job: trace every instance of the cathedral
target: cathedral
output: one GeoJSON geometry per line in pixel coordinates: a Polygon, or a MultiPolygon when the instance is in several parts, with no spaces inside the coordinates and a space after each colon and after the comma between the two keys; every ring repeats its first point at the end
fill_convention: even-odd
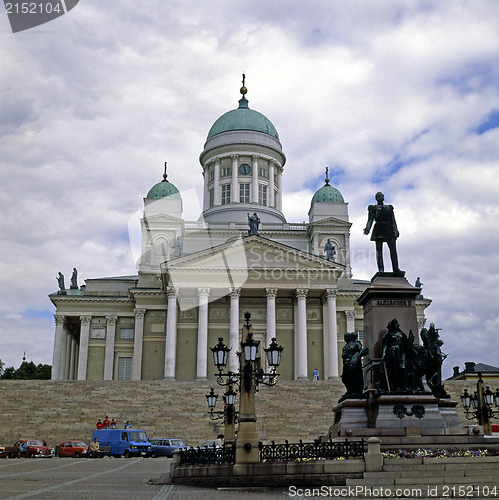
{"type": "MultiPolygon", "coordinates": [[[[284,380],[311,379],[313,370],[319,370],[320,378],[337,379],[342,371],[341,355],[345,332],[356,332],[362,340],[363,309],[355,302],[370,282],[353,279],[350,258],[350,226],[347,204],[339,191],[329,183],[327,168],[324,185],[312,196],[307,223],[288,222],[282,212],[283,182],[286,159],[276,128],[266,116],[250,108],[244,78],[238,107],[220,116],[211,127],[199,158],[203,179],[203,210],[197,221],[183,220],[183,196],[164,172],[162,180],[151,188],[144,199],[144,208],[141,220],[142,246],[137,275],[86,279],[81,287],[74,283],[49,295],[56,309],[52,375],[53,380],[148,380],[161,379],[184,380],[213,379],[215,370],[210,349],[221,338],[230,347],[229,368],[237,371],[239,345],[244,312],[250,312],[255,338],[265,348],[274,336],[284,348],[279,374],[284,380]]],[[[419,327],[425,324],[424,310],[432,301],[421,296],[416,302],[419,327]]]]}

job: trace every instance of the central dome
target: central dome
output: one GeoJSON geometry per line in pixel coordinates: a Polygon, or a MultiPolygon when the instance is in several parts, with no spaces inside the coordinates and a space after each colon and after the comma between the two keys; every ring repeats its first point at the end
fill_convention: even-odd
{"type": "Polygon", "coordinates": [[[249,108],[247,99],[243,96],[239,101],[239,107],[224,114],[215,121],[208,134],[207,140],[221,133],[233,131],[255,131],[267,134],[279,140],[279,137],[276,129],[269,119],[262,114],[249,108]]]}

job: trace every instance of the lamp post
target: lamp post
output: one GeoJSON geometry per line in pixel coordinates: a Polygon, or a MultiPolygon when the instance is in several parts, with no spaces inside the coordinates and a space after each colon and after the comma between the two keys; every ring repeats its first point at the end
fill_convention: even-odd
{"type": "Polygon", "coordinates": [[[209,418],[212,420],[224,419],[224,444],[228,445],[234,441],[235,437],[235,425],[237,421],[238,413],[235,409],[235,401],[237,393],[233,390],[232,383],[230,383],[223,397],[224,401],[224,411],[214,411],[214,410],[218,396],[212,387],[210,391],[211,392],[206,395],[208,406],[210,410],[209,418]]]}
{"type": "Polygon", "coordinates": [[[490,419],[493,418],[499,417],[499,389],[496,390],[495,394],[490,390],[488,386],[484,387],[484,382],[482,379],[482,374],[478,372],[477,391],[471,396],[466,388],[461,396],[461,400],[465,411],[465,417],[469,420],[477,419],[479,425],[482,425],[484,429],[484,434],[492,435],[490,419]],[[494,403],[495,409],[491,408],[494,403]]]}
{"type": "MultiPolygon", "coordinates": [[[[271,385],[276,385],[278,377],[277,368],[280,363],[283,347],[278,345],[274,337],[268,348],[264,349],[270,369],[266,374],[260,364],[259,348],[260,342],[253,339],[253,329],[250,323],[251,314],[247,311],[244,315],[246,322],[243,326],[242,333],[241,352],[237,353],[239,357],[239,372],[223,372],[227,362],[229,349],[223,342],[221,337],[215,347],[211,348],[215,365],[218,369],[216,376],[218,385],[229,386],[229,391],[226,395],[227,398],[235,398],[235,393],[229,394],[233,385],[238,385],[240,396],[239,400],[238,435],[236,446],[235,464],[241,464],[258,462],[258,438],[256,426],[255,394],[258,384],[271,385]]],[[[230,418],[230,414],[226,410],[226,423],[230,418]]]]}

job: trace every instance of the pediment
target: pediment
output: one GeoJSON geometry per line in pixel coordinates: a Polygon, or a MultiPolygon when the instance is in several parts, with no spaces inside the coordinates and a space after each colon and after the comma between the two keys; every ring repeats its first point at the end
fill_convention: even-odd
{"type": "Polygon", "coordinates": [[[201,286],[221,286],[240,287],[250,282],[256,287],[270,282],[288,280],[290,287],[301,281],[307,281],[313,275],[317,285],[321,282],[327,283],[335,282],[345,269],[342,265],[271,240],[258,236],[250,236],[243,238],[238,238],[233,241],[194,253],[162,264],[162,272],[167,275],[167,282],[187,286],[193,286],[197,283],[201,286]]]}
{"type": "Polygon", "coordinates": [[[184,223],[182,219],[167,214],[161,213],[146,215],[141,218],[141,223],[145,223],[146,220],[148,224],[149,223],[171,223],[177,225],[180,223],[184,223]]]}
{"type": "Polygon", "coordinates": [[[339,219],[335,217],[328,217],[312,224],[311,224],[314,228],[324,226],[330,227],[333,226],[339,227],[350,228],[352,225],[352,223],[339,219]]]}

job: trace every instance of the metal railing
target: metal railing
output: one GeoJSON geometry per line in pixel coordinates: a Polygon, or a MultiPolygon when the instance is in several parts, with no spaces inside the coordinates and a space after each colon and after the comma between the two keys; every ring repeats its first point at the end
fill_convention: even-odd
{"type": "Polygon", "coordinates": [[[303,443],[301,439],[298,443],[291,444],[286,440],[284,444],[276,444],[273,440],[271,444],[259,443],[259,458],[260,462],[276,461],[289,461],[327,459],[344,458],[344,459],[364,457],[366,441],[362,439],[358,441],[345,440],[344,442],[334,442],[331,440],[324,442],[303,443]]]}
{"type": "Polygon", "coordinates": [[[234,464],[235,450],[235,443],[225,444],[225,447],[207,447],[187,448],[180,451],[180,465],[197,465],[220,464],[234,464]]]}

